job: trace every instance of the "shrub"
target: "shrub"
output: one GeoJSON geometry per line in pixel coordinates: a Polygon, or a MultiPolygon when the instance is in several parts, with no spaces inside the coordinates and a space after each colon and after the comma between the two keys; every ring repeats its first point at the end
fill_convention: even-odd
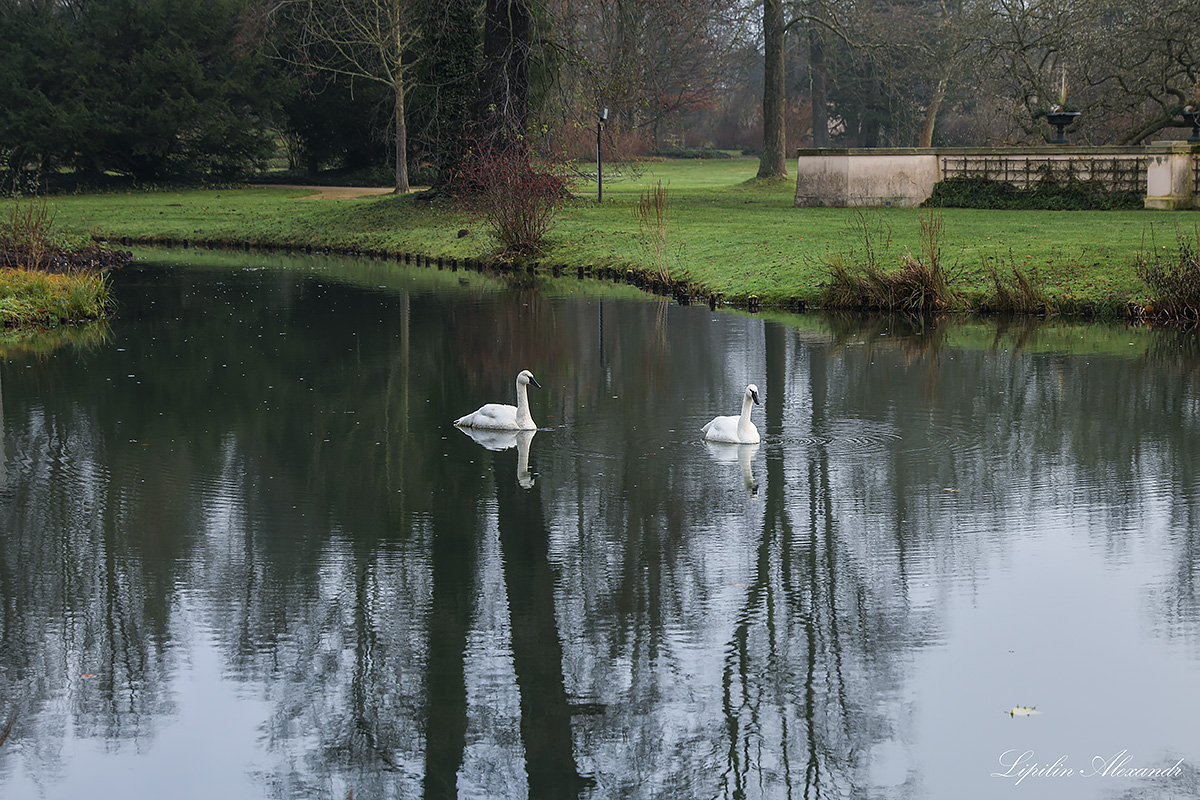
{"type": "Polygon", "coordinates": [[[657,149],[651,152],[651,156],[663,158],[692,159],[727,159],[733,157],[728,153],[716,148],[705,146],[707,147],[657,149]]]}
{"type": "Polygon", "coordinates": [[[950,177],[935,184],[930,197],[921,205],[932,208],[965,208],[1019,210],[1097,210],[1140,209],[1145,205],[1142,193],[1134,191],[1111,191],[1100,182],[1072,180],[1058,181],[1047,178],[1028,188],[1019,188],[1009,183],[982,177],[950,177]]]}
{"type": "Polygon", "coordinates": [[[56,215],[44,198],[16,199],[8,205],[7,215],[0,217],[0,267],[59,272],[67,272],[124,263],[128,254],[104,251],[86,237],[69,233],[56,224],[56,215]]]}
{"type": "Polygon", "coordinates": [[[476,140],[452,178],[451,193],[482,216],[486,226],[499,243],[503,255],[512,256],[536,255],[542,250],[545,236],[552,225],[556,214],[567,195],[565,179],[555,163],[550,161],[536,167],[527,145],[519,143],[502,146],[486,140],[476,140]]]}

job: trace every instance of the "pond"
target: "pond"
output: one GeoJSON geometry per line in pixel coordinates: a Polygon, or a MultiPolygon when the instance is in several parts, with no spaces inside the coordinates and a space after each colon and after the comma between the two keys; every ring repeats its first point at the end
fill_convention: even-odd
{"type": "Polygon", "coordinates": [[[616,285],[568,278],[543,282],[377,262],[158,251],[113,276],[120,310],[105,338],[36,355],[11,352],[0,365],[0,736],[0,796],[7,798],[223,798],[950,798],[1195,796],[1200,786],[1200,348],[1192,334],[1096,324],[958,321],[922,326],[898,320],[755,316],[657,301],[616,285]],[[486,402],[512,402],[517,371],[531,369],[532,436],[471,437],[451,422],[486,402]],[[699,430],[713,415],[737,413],[746,384],[759,385],[758,446],[708,445],[699,430]]]}

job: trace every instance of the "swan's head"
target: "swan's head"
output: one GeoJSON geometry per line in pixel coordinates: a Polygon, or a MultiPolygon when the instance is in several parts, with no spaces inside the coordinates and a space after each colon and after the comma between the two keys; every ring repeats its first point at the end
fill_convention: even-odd
{"type": "Polygon", "coordinates": [[[746,395],[751,398],[756,405],[760,404],[758,393],[758,386],[751,384],[746,387],[746,395]]]}
{"type": "Polygon", "coordinates": [[[537,388],[542,388],[538,383],[531,372],[528,370],[522,370],[517,377],[517,383],[520,385],[526,385],[531,384],[537,388]]]}

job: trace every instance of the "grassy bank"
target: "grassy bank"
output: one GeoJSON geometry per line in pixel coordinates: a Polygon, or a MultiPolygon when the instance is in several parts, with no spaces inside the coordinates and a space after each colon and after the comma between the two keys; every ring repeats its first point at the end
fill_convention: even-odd
{"type": "MultiPolygon", "coordinates": [[[[0,218],[0,332],[55,327],[62,323],[98,319],[105,315],[109,306],[108,286],[103,269],[112,262],[115,254],[99,247],[86,237],[65,230],[56,222],[56,215],[45,200],[8,201],[5,215],[0,218]]],[[[125,260],[117,254],[116,261],[125,260]]]]}
{"type": "Polygon", "coordinates": [[[103,274],[96,272],[83,272],[68,274],[54,274],[32,270],[0,269],[0,328],[53,327],[62,323],[96,319],[103,316],[108,306],[108,286],[103,274]]]}
{"type": "MultiPolygon", "coordinates": [[[[661,181],[671,203],[664,258],[672,278],[736,304],[756,299],[764,305],[822,304],[831,278],[830,263],[874,261],[886,270],[899,265],[906,255],[927,253],[930,242],[922,240],[921,220],[933,212],[904,209],[794,209],[794,180],[756,181],[757,159],[659,161],[636,178],[605,173],[603,204],[596,203],[594,183],[577,182],[574,197],[560,213],[538,264],[544,267],[657,271],[660,260],[639,229],[636,207],[642,193],[661,181]]],[[[407,197],[383,196],[322,198],[309,191],[284,188],[231,189],[54,197],[59,220],[79,232],[106,239],[370,251],[461,258],[485,258],[496,246],[479,222],[463,212],[407,197]]],[[[1043,297],[1048,308],[1067,313],[1123,314],[1128,302],[1146,303],[1149,290],[1134,266],[1149,254],[1174,251],[1178,235],[1190,233],[1196,217],[1188,212],[1111,211],[1008,211],[948,209],[940,212],[940,263],[966,307],[980,307],[996,292],[996,275],[1015,284],[1018,273],[1043,297]]]]}

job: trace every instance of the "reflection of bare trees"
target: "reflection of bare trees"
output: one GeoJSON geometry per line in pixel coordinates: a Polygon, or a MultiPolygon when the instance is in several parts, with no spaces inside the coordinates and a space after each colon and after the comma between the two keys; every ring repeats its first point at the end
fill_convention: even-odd
{"type": "Polygon", "coordinates": [[[513,665],[520,693],[520,726],[530,798],[567,798],[576,796],[590,782],[580,775],[575,761],[571,723],[572,712],[564,686],[561,638],[554,609],[556,575],[549,558],[549,537],[538,488],[523,493],[508,480],[496,481],[498,523],[510,614],[513,665]]]}
{"type": "Polygon", "coordinates": [[[158,716],[170,710],[163,677],[174,668],[175,655],[169,647],[168,597],[173,581],[169,573],[173,541],[151,543],[126,537],[127,529],[145,524],[172,528],[178,509],[143,507],[139,490],[117,485],[107,469],[105,436],[78,406],[47,413],[19,408],[23,416],[11,432],[11,443],[22,459],[5,490],[0,541],[0,594],[3,598],[0,632],[0,695],[23,708],[17,733],[42,769],[54,775],[61,767],[55,745],[69,719],[74,733],[97,734],[114,741],[133,740],[152,733],[158,716]],[[157,556],[166,556],[168,566],[145,564],[157,556]]]}
{"type": "Polygon", "coordinates": [[[58,363],[4,372],[9,474],[0,501],[0,726],[14,702],[22,709],[0,758],[19,752],[54,774],[60,729],[120,743],[155,731],[174,710],[169,693],[187,646],[209,636],[227,681],[263,703],[264,794],[269,796],[456,797],[464,784],[519,797],[587,794],[602,796],[869,796],[869,754],[902,738],[906,721],[896,699],[910,651],[938,633],[940,609],[912,581],[935,570],[958,579],[985,574],[1006,541],[962,532],[1030,527],[1050,504],[1096,521],[1087,533],[1117,553],[1152,519],[1174,571],[1150,596],[1161,634],[1195,642],[1200,511],[1195,370],[1171,358],[1171,343],[1142,360],[1037,351],[1035,335],[1007,329],[994,350],[951,348],[945,329],[844,328],[838,345],[774,324],[665,304],[567,301],[510,292],[490,303],[375,294],[288,281],[275,286],[224,286],[212,307],[165,281],[155,298],[165,314],[210,325],[219,363],[237,364],[242,381],[210,368],[199,377],[146,378],[167,365],[215,358],[180,333],[149,327],[161,362],[111,353],[79,370],[58,363]],[[449,427],[465,392],[492,379],[509,386],[514,360],[544,362],[554,429],[538,433],[534,484],[528,446],[489,452],[449,427]],[[726,480],[731,466],[715,463],[698,430],[712,409],[751,376],[764,388],[765,435],[759,448],[737,450],[743,482],[726,480]],[[272,328],[281,309],[302,309],[314,336],[272,328]],[[142,375],[145,383],[96,386],[112,375],[142,375]]]}
{"type": "Polygon", "coordinates": [[[14,703],[0,732],[0,747],[5,743],[10,736],[18,716],[18,708],[14,703]]]}
{"type": "Polygon", "coordinates": [[[1200,487],[1193,478],[1200,473],[1200,457],[1195,447],[1166,445],[1193,441],[1200,429],[1200,331],[1168,328],[1157,332],[1147,354],[1147,383],[1159,384],[1161,375],[1169,376],[1166,386],[1155,386],[1146,403],[1148,409],[1167,407],[1166,417],[1174,426],[1161,437],[1165,443],[1150,450],[1151,466],[1175,477],[1169,495],[1172,499],[1167,527],[1171,532],[1173,567],[1170,580],[1151,595],[1155,612],[1166,635],[1179,638],[1189,643],[1196,652],[1200,652],[1200,557],[1200,487]]]}
{"type": "Polygon", "coordinates": [[[888,730],[886,720],[877,718],[875,695],[888,687],[891,636],[874,637],[890,628],[886,605],[862,602],[874,593],[873,580],[843,555],[842,531],[832,501],[833,491],[828,452],[818,444],[804,463],[805,482],[787,479],[788,462],[796,457],[783,451],[784,395],[787,391],[814,391],[812,418],[813,429],[821,428],[821,381],[811,380],[806,388],[787,375],[787,343],[785,330],[769,323],[765,334],[767,443],[766,499],[762,527],[745,595],[724,653],[723,694],[727,747],[720,792],[726,797],[781,796],[799,792],[805,796],[855,796],[867,793],[861,757],[888,730]],[[802,530],[793,525],[794,502],[789,502],[787,487],[805,487],[802,530]]]}

